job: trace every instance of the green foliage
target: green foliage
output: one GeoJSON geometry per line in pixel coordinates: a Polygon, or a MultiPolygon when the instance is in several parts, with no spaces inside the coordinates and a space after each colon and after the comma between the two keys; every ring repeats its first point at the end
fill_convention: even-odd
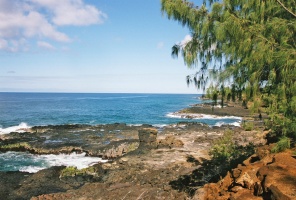
{"type": "Polygon", "coordinates": [[[218,93],[216,92],[214,92],[212,98],[212,99],[214,103],[214,105],[217,105],[218,95],[218,93]]]}
{"type": "Polygon", "coordinates": [[[0,150],[9,151],[9,150],[24,149],[30,149],[31,147],[28,143],[24,142],[20,142],[22,143],[17,143],[5,145],[0,146],[0,150]]]}
{"type": "Polygon", "coordinates": [[[221,138],[217,139],[213,144],[209,152],[210,155],[212,155],[214,161],[221,164],[225,165],[226,169],[228,167],[234,167],[239,163],[240,163],[248,157],[254,153],[254,145],[251,143],[246,146],[241,146],[236,143],[235,143],[233,138],[234,132],[231,130],[226,130],[221,138]]]}
{"type": "Polygon", "coordinates": [[[77,171],[79,170],[75,167],[73,166],[69,166],[71,167],[67,167],[63,169],[60,173],[61,178],[62,177],[71,176],[75,176],[77,171]]]}
{"type": "Polygon", "coordinates": [[[229,102],[231,99],[231,93],[227,93],[227,101],[229,102]]]}
{"type": "Polygon", "coordinates": [[[211,85],[207,88],[206,93],[206,95],[205,96],[210,99],[213,99],[213,95],[216,91],[216,88],[212,85],[211,85]]]}
{"type": "Polygon", "coordinates": [[[277,114],[273,113],[271,114],[270,115],[271,119],[265,122],[268,128],[272,128],[273,133],[277,135],[278,138],[285,136],[292,138],[294,140],[296,140],[296,117],[288,118],[280,114],[277,114]]]}
{"type": "Polygon", "coordinates": [[[210,155],[212,155],[214,159],[221,161],[229,161],[234,155],[238,153],[237,151],[236,153],[236,146],[232,139],[233,135],[233,131],[229,130],[226,130],[221,138],[217,139],[212,146],[210,150],[210,155]]]}
{"type": "Polygon", "coordinates": [[[244,122],[242,125],[243,129],[246,131],[252,131],[254,128],[254,124],[255,123],[251,122],[247,121],[249,122],[244,122]]]}
{"type": "Polygon", "coordinates": [[[221,99],[221,104],[220,104],[223,109],[225,97],[226,92],[224,86],[225,85],[221,85],[220,89],[221,99]]]}
{"type": "Polygon", "coordinates": [[[232,84],[231,87],[231,99],[234,103],[236,100],[236,95],[237,91],[236,90],[235,84],[232,84]]]}
{"type": "Polygon", "coordinates": [[[97,172],[96,171],[95,167],[90,167],[82,169],[77,169],[77,168],[73,166],[71,166],[64,168],[60,173],[60,178],[65,177],[72,177],[82,175],[96,175],[97,172]]]}
{"type": "Polygon", "coordinates": [[[290,140],[289,138],[284,136],[285,137],[281,137],[280,139],[272,149],[271,152],[274,153],[282,152],[283,151],[290,148],[290,140]]]}
{"type": "Polygon", "coordinates": [[[235,167],[240,163],[241,163],[254,153],[255,151],[254,145],[251,143],[245,146],[238,145],[235,141],[234,143],[233,135],[233,131],[229,130],[226,130],[223,135],[222,137],[215,141],[210,150],[209,153],[214,158],[211,160],[219,166],[219,170],[221,170],[221,174],[223,174],[222,171],[226,172],[235,167]]]}
{"type": "MultiPolygon", "coordinates": [[[[274,122],[278,121],[280,123],[271,123],[271,128],[279,135],[295,136],[296,100],[296,19],[296,0],[276,1],[265,1],[247,0],[235,1],[223,0],[219,1],[215,0],[205,0],[203,5],[198,7],[187,0],[161,0],[161,10],[169,18],[177,21],[184,26],[188,27],[191,33],[192,39],[186,44],[181,43],[174,45],[173,52],[174,56],[182,55],[185,63],[188,67],[197,68],[197,73],[188,77],[188,83],[194,82],[198,88],[205,88],[209,81],[217,84],[216,89],[227,83],[231,86],[231,95],[233,102],[237,98],[249,102],[258,99],[262,100],[271,119],[274,122]]],[[[224,100],[223,92],[221,90],[220,97],[224,100]]]]}
{"type": "Polygon", "coordinates": [[[134,143],[129,144],[127,148],[127,153],[135,150],[139,147],[139,143],[138,142],[134,142],[134,143]]]}

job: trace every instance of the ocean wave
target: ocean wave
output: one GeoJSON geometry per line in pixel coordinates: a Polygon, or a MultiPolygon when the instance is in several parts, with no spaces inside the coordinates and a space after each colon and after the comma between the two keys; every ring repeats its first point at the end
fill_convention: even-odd
{"type": "Polygon", "coordinates": [[[237,122],[234,122],[229,125],[231,125],[240,127],[241,125],[241,121],[237,122]]]}
{"type": "Polygon", "coordinates": [[[100,162],[105,162],[109,161],[98,157],[89,157],[84,153],[79,154],[75,153],[69,154],[62,154],[56,155],[52,154],[46,155],[34,155],[29,153],[19,152],[5,152],[7,153],[0,154],[0,158],[2,167],[6,168],[1,171],[20,171],[24,172],[35,173],[41,170],[54,166],[73,166],[78,168],[76,169],[82,169],[91,166],[100,162]],[[10,168],[11,165],[14,168],[10,168]]]}
{"type": "Polygon", "coordinates": [[[13,126],[6,128],[0,128],[0,135],[12,133],[10,132],[24,132],[31,128],[27,123],[21,122],[23,123],[21,123],[17,126],[13,126]]]}
{"type": "Polygon", "coordinates": [[[55,155],[51,154],[49,155],[40,155],[40,158],[45,160],[50,166],[74,166],[78,168],[76,169],[82,169],[93,165],[99,162],[107,162],[107,160],[103,160],[102,158],[96,157],[90,157],[86,156],[86,153],[76,154],[78,153],[73,153],[71,154],[63,154],[55,155]]]}
{"type": "Polygon", "coordinates": [[[242,120],[242,118],[241,117],[233,116],[221,116],[213,115],[203,114],[187,113],[181,113],[176,112],[172,113],[168,113],[166,116],[170,118],[174,118],[187,119],[233,119],[242,120]]]}
{"type": "Polygon", "coordinates": [[[23,166],[25,167],[20,167],[19,170],[21,172],[35,173],[41,170],[46,169],[46,167],[34,166],[23,166]]]}
{"type": "Polygon", "coordinates": [[[167,124],[154,124],[153,126],[157,128],[163,128],[169,125],[167,124]]]}
{"type": "Polygon", "coordinates": [[[222,122],[218,122],[213,126],[221,127],[221,126],[226,124],[229,125],[240,127],[241,125],[241,121],[236,121],[238,122],[228,123],[222,122]]]}
{"type": "Polygon", "coordinates": [[[213,126],[220,127],[226,123],[223,122],[218,122],[213,126]]]}

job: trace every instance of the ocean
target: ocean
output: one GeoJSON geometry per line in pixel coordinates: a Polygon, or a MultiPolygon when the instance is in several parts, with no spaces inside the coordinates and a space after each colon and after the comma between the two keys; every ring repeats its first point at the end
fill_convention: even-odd
{"type": "MultiPolygon", "coordinates": [[[[17,131],[23,128],[28,128],[34,126],[59,125],[66,124],[82,124],[95,125],[100,124],[123,123],[130,125],[150,124],[158,127],[185,121],[191,121],[204,123],[212,126],[226,124],[238,124],[241,119],[234,117],[199,116],[192,119],[185,119],[174,113],[180,110],[189,107],[190,105],[203,103],[198,94],[142,94],[112,93],[0,93],[0,134],[8,134],[13,131],[17,131]]],[[[30,155],[29,153],[7,152],[5,153],[0,153],[0,171],[12,171],[16,170],[34,172],[44,168],[56,165],[71,165],[75,163],[77,167],[90,165],[95,162],[90,158],[86,161],[80,158],[85,155],[60,155],[60,157],[55,155],[42,156],[30,155]],[[85,164],[77,162],[77,159],[85,164]],[[30,170],[33,166],[35,170],[30,170]]]]}
{"type": "Polygon", "coordinates": [[[0,93],[0,134],[4,129],[11,130],[10,128],[19,126],[23,127],[28,126],[72,124],[87,124],[91,125],[117,123],[124,123],[133,125],[142,124],[160,125],[173,124],[182,121],[195,121],[213,125],[221,123],[233,123],[238,120],[235,118],[214,118],[209,117],[205,118],[184,119],[174,115],[175,112],[188,107],[193,104],[199,104],[204,102],[198,98],[202,95],[194,94],[136,94],[96,93],[92,94],[82,93],[0,93]]]}

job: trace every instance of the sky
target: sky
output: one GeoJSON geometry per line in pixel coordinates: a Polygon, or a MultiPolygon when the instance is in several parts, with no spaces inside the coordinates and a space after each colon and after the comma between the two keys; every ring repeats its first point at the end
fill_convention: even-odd
{"type": "MultiPolygon", "coordinates": [[[[193,86],[188,87],[186,83],[186,76],[194,73],[195,69],[188,69],[184,64],[182,57],[174,60],[171,56],[171,48],[174,44],[182,42],[189,38],[190,32],[186,27],[182,27],[178,22],[167,19],[161,12],[161,5],[160,0],[0,0],[0,92],[75,92],[100,93],[202,93],[193,86]]],[[[201,1],[194,0],[199,5],[201,1]]]]}

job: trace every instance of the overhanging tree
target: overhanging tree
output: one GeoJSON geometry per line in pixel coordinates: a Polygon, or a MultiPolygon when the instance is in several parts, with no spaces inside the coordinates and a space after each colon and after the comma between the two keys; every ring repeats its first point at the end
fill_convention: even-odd
{"type": "Polygon", "coordinates": [[[192,39],[185,44],[177,44],[172,47],[172,55],[176,57],[181,54],[187,67],[197,67],[197,73],[192,77],[188,76],[188,79],[193,79],[197,87],[205,89],[208,80],[216,81],[218,88],[227,83],[239,91],[244,90],[246,95],[244,100],[256,102],[255,108],[263,104],[268,107],[267,111],[272,122],[273,130],[278,134],[289,135],[296,140],[296,14],[296,0],[286,0],[282,2],[278,0],[208,0],[200,7],[195,6],[192,2],[185,0],[161,0],[162,12],[166,14],[169,19],[176,20],[184,26],[188,27],[191,33],[192,39]]]}

